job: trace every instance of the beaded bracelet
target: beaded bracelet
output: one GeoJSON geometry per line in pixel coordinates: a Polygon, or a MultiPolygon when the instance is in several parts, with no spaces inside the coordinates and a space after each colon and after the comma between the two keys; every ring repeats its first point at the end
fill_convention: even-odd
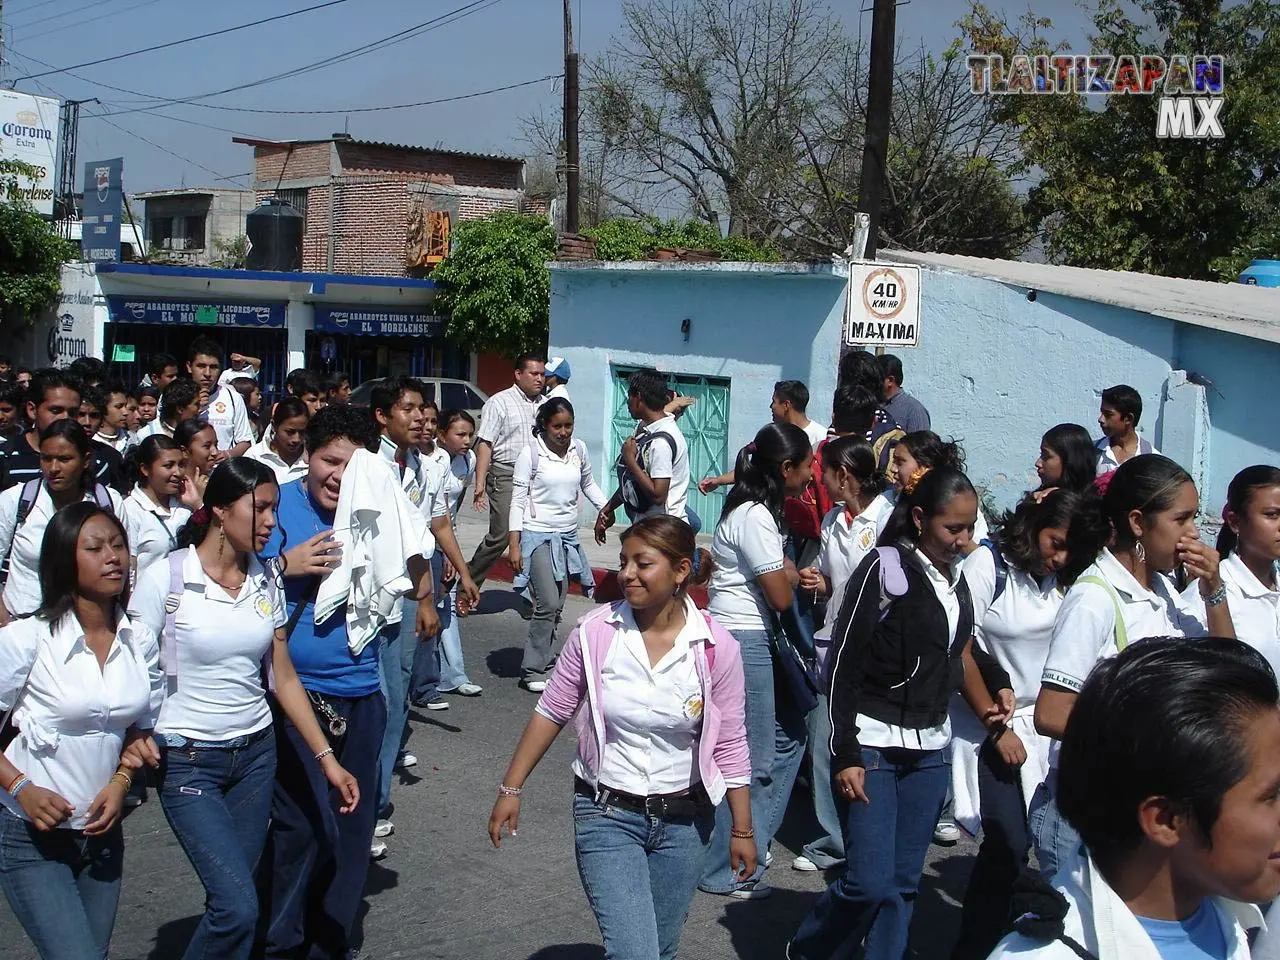
{"type": "Polygon", "coordinates": [[[500,796],[509,797],[520,797],[523,791],[523,788],[516,788],[510,787],[504,784],[500,784],[498,788],[498,792],[500,796]]]}
{"type": "Polygon", "coordinates": [[[754,829],[749,829],[745,830],[731,829],[731,837],[738,839],[754,839],[754,829]]]}
{"type": "Polygon", "coordinates": [[[314,758],[318,763],[326,757],[334,754],[335,750],[331,747],[327,747],[327,748],[316,754],[314,758]]]}
{"type": "Polygon", "coordinates": [[[1208,607],[1216,607],[1222,605],[1227,599],[1227,593],[1225,584],[1222,584],[1211,596],[1203,597],[1204,604],[1208,607]]]}

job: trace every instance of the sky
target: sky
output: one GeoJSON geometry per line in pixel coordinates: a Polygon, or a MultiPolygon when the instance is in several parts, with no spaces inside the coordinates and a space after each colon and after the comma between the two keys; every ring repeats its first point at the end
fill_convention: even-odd
{"type": "MultiPolygon", "coordinates": [[[[0,86],[52,97],[101,100],[82,107],[77,164],[122,156],[127,193],[183,186],[248,186],[253,148],[232,143],[233,135],[270,139],[323,138],[344,128],[356,138],[527,156],[519,121],[533,112],[559,110],[560,86],[548,81],[460,101],[389,111],[302,116],[304,110],[340,110],[444,99],[560,74],[563,66],[562,0],[485,0],[473,10],[397,44],[298,76],[190,103],[153,108],[157,98],[189,98],[269,77],[355,48],[460,9],[468,0],[351,0],[274,23],[98,65],[27,79],[28,75],[87,62],[316,5],[322,0],[7,0],[3,4],[5,52],[0,86]],[[280,114],[240,112],[235,107],[287,111],[280,114]]],[[[899,47],[943,50],[955,35],[954,23],[968,10],[966,0],[910,0],[897,8],[899,47]]],[[[575,35],[583,57],[602,54],[622,27],[621,0],[575,0],[575,35]]],[[[870,0],[831,0],[830,12],[852,36],[870,37],[870,0]]],[[[1038,0],[1065,36],[1084,35],[1085,13],[1062,0],[1038,0]]],[[[987,6],[1017,14],[1026,5],[989,0],[987,6]]]]}

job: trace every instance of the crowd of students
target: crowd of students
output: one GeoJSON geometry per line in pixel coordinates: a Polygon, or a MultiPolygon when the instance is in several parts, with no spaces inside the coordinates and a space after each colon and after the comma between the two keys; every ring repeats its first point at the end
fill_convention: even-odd
{"type": "Polygon", "coordinates": [[[820,831],[790,866],[832,878],[786,946],[791,960],[825,960],[860,948],[873,960],[904,958],[928,846],[952,820],[980,839],[953,957],[1245,957],[1264,908],[1280,893],[1280,692],[1280,468],[1249,466],[1231,483],[1216,549],[1199,538],[1200,500],[1190,475],[1138,436],[1142,398],[1126,385],[1101,391],[1100,441],[1079,424],[1057,424],[1027,451],[1040,483],[1010,510],[988,519],[958,443],[933,434],[925,407],[904,391],[901,361],[854,351],[842,358],[829,428],[808,418],[809,390],[797,380],[776,383],[768,421],[723,476],[693,478],[679,418],[688,404],[656,369],[632,374],[627,401],[637,426],[609,465],[618,492],[606,498],[575,425],[568,362],[519,357],[511,387],[489,398],[478,426],[465,411],[437,411],[419,381],[390,377],[373,389],[368,412],[345,405],[347,385],[295,370],[286,397],[255,426],[256,362],[197,338],[184,369],[163,357],[137,392],[111,385],[97,360],[0,387],[0,545],[7,577],[0,605],[0,699],[11,739],[0,762],[0,889],[43,958],[106,957],[121,882],[123,808],[143,801],[148,779],[207,896],[186,956],[347,957],[369,863],[393,837],[392,770],[418,762],[404,747],[409,705],[447,710],[447,697],[482,694],[467,672],[458,618],[475,611],[486,572],[504,551],[532,608],[519,685],[538,697],[488,819],[494,847],[517,830],[526,780],[567,723],[576,726],[571,808],[578,871],[610,958],[672,959],[695,891],[746,901],[767,898],[776,837],[802,768],[820,831]],[[595,507],[594,538],[604,544],[622,506],[630,522],[618,536],[622,600],[592,609],[558,642],[570,581],[595,586],[578,524],[583,500],[595,507]],[[489,513],[489,532],[468,562],[458,544],[455,521],[473,482],[472,507],[489,513]],[[690,489],[729,491],[702,548],[690,489]]]}

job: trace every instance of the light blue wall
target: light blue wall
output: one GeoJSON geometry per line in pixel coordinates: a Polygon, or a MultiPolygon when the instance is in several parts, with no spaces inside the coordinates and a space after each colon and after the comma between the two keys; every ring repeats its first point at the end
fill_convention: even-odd
{"type": "MultiPolygon", "coordinates": [[[[1215,514],[1223,504],[1227,484],[1238,469],[1256,462],[1280,463],[1280,431],[1275,414],[1280,345],[1183,324],[1131,310],[1043,293],[1029,303],[1025,290],[980,278],[925,268],[920,346],[894,351],[904,360],[906,389],[929,407],[936,432],[963,441],[971,477],[1005,507],[1038,482],[1033,469],[1042,432],[1058,422],[1080,422],[1096,436],[1100,390],[1123,381],[1141,392],[1145,406],[1140,433],[1204,479],[1204,510],[1215,514]],[[1225,397],[1187,383],[1177,370],[1193,371],[1213,379],[1225,397]]],[[[727,377],[731,382],[729,450],[737,451],[766,420],[773,382],[798,377],[811,387],[811,417],[827,423],[838,361],[844,280],[831,274],[760,274],[731,270],[701,270],[685,265],[651,270],[558,268],[552,270],[551,353],[570,359],[579,426],[595,464],[610,463],[615,452],[609,450],[610,364],[650,364],[666,372],[727,377]],[[688,317],[693,328],[685,344],[679,326],[688,317]]]]}
{"type": "Polygon", "coordinates": [[[598,474],[617,456],[609,450],[612,365],[649,365],[668,372],[730,379],[729,448],[731,458],[770,418],[769,404],[774,383],[781,379],[802,379],[811,390],[810,417],[827,423],[837,368],[845,280],[825,268],[816,273],[735,272],[691,266],[644,265],[650,269],[611,269],[557,268],[552,270],[550,354],[567,358],[572,368],[571,392],[575,403],[576,435],[584,439],[598,474]],[[690,338],[686,344],[680,329],[683,320],[690,320],[690,338]]]}

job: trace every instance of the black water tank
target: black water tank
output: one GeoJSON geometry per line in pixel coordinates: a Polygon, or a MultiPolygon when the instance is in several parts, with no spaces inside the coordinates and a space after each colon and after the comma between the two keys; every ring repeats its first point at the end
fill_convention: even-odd
{"type": "Polygon", "coordinates": [[[266,199],[246,216],[246,232],[250,245],[246,260],[246,268],[253,270],[282,271],[301,271],[304,219],[303,215],[285,201],[276,197],[266,199]]]}

